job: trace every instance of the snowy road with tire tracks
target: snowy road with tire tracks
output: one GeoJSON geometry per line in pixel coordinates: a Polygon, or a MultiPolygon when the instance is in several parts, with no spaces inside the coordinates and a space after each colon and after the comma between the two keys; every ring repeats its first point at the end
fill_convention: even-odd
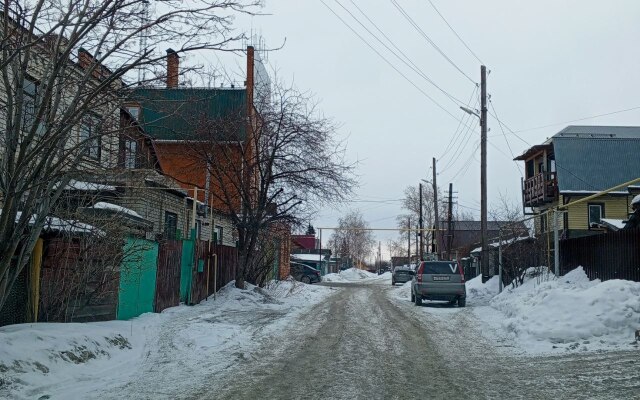
{"type": "Polygon", "coordinates": [[[360,399],[467,398],[520,398],[623,399],[640,398],[640,359],[638,351],[587,353],[575,353],[553,356],[517,356],[503,348],[499,340],[489,340],[485,327],[473,312],[473,303],[462,309],[444,307],[435,302],[419,307],[395,295],[400,288],[392,288],[388,282],[379,280],[363,283],[329,283],[341,289],[303,315],[289,328],[288,341],[267,343],[232,373],[212,376],[209,386],[186,397],[196,399],[360,399]]]}

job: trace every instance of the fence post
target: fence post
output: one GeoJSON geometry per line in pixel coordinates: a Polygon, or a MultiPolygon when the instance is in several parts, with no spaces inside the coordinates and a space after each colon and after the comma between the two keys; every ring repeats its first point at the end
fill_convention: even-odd
{"type": "Polygon", "coordinates": [[[499,238],[498,254],[499,272],[499,293],[501,293],[503,289],[503,283],[502,279],[503,279],[502,275],[503,275],[502,254],[502,236],[501,231],[500,229],[499,238]]]}
{"type": "Polygon", "coordinates": [[[553,217],[554,225],[554,268],[555,276],[559,278],[560,272],[560,261],[559,256],[560,250],[559,245],[558,222],[558,210],[554,210],[553,213],[554,213],[553,217]]]}

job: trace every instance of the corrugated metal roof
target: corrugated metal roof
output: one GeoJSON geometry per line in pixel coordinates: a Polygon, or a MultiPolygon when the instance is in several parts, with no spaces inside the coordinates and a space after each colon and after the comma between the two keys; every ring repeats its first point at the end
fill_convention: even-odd
{"type": "Polygon", "coordinates": [[[640,138],[640,126],[604,126],[582,125],[570,125],[565,128],[552,137],[562,137],[603,138],[640,138]]]}
{"type": "Polygon", "coordinates": [[[601,191],[631,180],[640,177],[640,127],[601,127],[597,132],[605,134],[609,132],[612,136],[607,137],[599,136],[590,136],[597,133],[595,129],[591,129],[592,133],[575,135],[576,130],[570,131],[574,136],[554,135],[553,140],[559,188],[560,192],[567,191],[589,191],[594,192],[601,191]],[[602,128],[629,128],[620,130],[619,129],[607,130],[602,128]]]}
{"type": "Polygon", "coordinates": [[[191,140],[205,137],[212,132],[222,133],[226,130],[231,139],[243,139],[245,134],[246,92],[244,88],[239,89],[227,88],[208,88],[204,89],[190,88],[139,88],[134,90],[129,100],[138,103],[141,107],[139,119],[145,130],[152,138],[162,140],[191,140]]]}

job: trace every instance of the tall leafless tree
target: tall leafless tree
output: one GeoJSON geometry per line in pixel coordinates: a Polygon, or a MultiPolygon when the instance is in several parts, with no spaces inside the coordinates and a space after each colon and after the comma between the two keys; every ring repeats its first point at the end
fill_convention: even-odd
{"type": "Polygon", "coordinates": [[[171,0],[30,0],[20,1],[4,0],[0,17],[0,122],[1,126],[0,149],[0,309],[14,282],[27,263],[35,243],[67,183],[83,171],[95,172],[115,165],[115,157],[108,156],[117,148],[118,110],[131,84],[151,84],[166,79],[164,50],[169,43],[181,54],[197,50],[233,50],[233,44],[244,36],[232,31],[233,15],[238,12],[250,12],[259,0],[194,0],[187,2],[171,0]]]}
{"type": "Polygon", "coordinates": [[[369,256],[375,247],[375,240],[372,232],[366,229],[370,227],[359,210],[352,210],[338,220],[338,228],[332,234],[329,241],[329,247],[337,250],[337,253],[342,257],[349,257],[361,266],[364,266],[365,258],[369,256]]]}
{"type": "Polygon", "coordinates": [[[236,276],[236,287],[243,287],[246,279],[256,283],[256,277],[264,276],[264,270],[270,266],[263,262],[265,250],[272,246],[269,242],[282,227],[308,221],[321,206],[342,201],[350,196],[356,183],[353,174],[354,165],[344,159],[344,143],[336,139],[336,123],[321,114],[312,96],[293,87],[275,80],[269,89],[256,91],[256,96],[248,111],[241,110],[216,120],[200,121],[196,140],[189,146],[192,157],[207,169],[212,180],[211,189],[212,203],[221,205],[230,216],[238,231],[238,246],[239,258],[236,276]]]}

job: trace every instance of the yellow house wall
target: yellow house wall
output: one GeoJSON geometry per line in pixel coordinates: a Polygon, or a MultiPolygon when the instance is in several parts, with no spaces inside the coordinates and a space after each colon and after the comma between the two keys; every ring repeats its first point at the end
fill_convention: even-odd
{"type": "MultiPolygon", "coordinates": [[[[631,199],[627,196],[602,196],[602,197],[586,202],[571,206],[567,208],[568,214],[568,229],[573,229],[584,230],[589,229],[588,222],[588,204],[604,204],[604,218],[621,219],[627,219],[630,211],[629,204],[631,199]]],[[[574,201],[580,198],[576,197],[568,198],[568,202],[574,201]]]]}

